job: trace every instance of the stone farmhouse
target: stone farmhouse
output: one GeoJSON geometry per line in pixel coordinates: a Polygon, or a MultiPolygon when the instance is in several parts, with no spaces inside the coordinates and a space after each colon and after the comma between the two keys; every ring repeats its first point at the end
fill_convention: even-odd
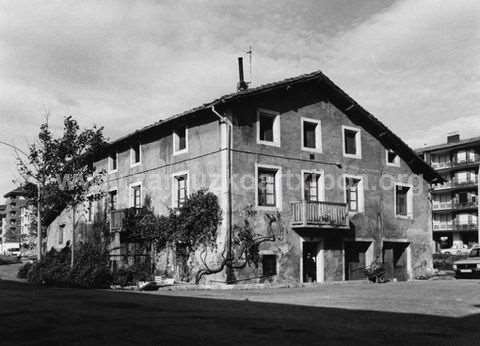
{"type": "MultiPolygon", "coordinates": [[[[274,240],[260,244],[260,264],[234,271],[234,278],[243,282],[316,282],[360,279],[364,277],[362,269],[376,260],[383,261],[389,278],[405,280],[427,273],[432,267],[432,219],[429,184],[442,181],[438,174],[397,136],[319,71],[249,89],[241,74],[238,90],[199,107],[157,122],[111,142],[94,164],[96,168],[107,170],[104,186],[106,194],[105,200],[88,203],[83,214],[82,223],[77,230],[81,239],[98,217],[105,215],[110,224],[113,239],[110,249],[112,266],[118,267],[134,263],[138,256],[148,256],[159,273],[168,265],[176,276],[184,269],[176,260],[175,251],[156,253],[128,242],[123,235],[122,216],[127,208],[141,208],[147,195],[156,213],[161,214],[182,204],[189,194],[205,187],[218,196],[224,219],[218,229],[217,249],[208,254],[207,262],[212,266],[219,261],[220,253],[228,246],[235,226],[244,222],[244,209],[250,206],[256,211],[254,223],[257,234],[267,234],[269,215],[277,215],[273,227],[282,234],[274,240]]],[[[47,247],[62,248],[71,238],[72,227],[70,214],[66,209],[48,228],[47,247]]],[[[196,252],[188,262],[193,272],[203,267],[196,252]]],[[[226,270],[206,277],[206,281],[225,281],[226,270]]]]}

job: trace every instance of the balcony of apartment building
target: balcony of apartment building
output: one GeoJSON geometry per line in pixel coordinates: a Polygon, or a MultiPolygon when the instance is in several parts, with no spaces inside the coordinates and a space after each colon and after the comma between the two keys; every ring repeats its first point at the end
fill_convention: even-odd
{"type": "Polygon", "coordinates": [[[451,167],[454,168],[473,168],[480,165],[480,155],[468,155],[470,156],[460,158],[456,156],[454,158],[451,162],[451,167]]]}
{"type": "Polygon", "coordinates": [[[434,211],[449,210],[453,208],[454,204],[453,200],[448,200],[450,201],[433,201],[432,203],[432,207],[434,211]]]}
{"type": "Polygon", "coordinates": [[[449,222],[434,222],[433,225],[433,231],[452,231],[455,229],[455,225],[452,220],[449,222]]]}
{"type": "Polygon", "coordinates": [[[455,222],[454,224],[455,228],[453,229],[456,231],[463,232],[474,231],[478,231],[478,222],[474,221],[471,221],[467,223],[463,223],[455,222]]]}
{"type": "Polygon", "coordinates": [[[336,228],[348,229],[349,227],[348,211],[346,203],[341,203],[317,201],[307,201],[297,201],[291,202],[292,221],[291,222],[292,228],[317,228],[321,229],[336,228]]]}
{"type": "Polygon", "coordinates": [[[432,161],[431,164],[432,168],[433,168],[436,170],[448,169],[452,167],[452,161],[432,161]]]}
{"type": "Polygon", "coordinates": [[[452,180],[452,187],[457,188],[467,188],[476,187],[478,184],[478,178],[476,177],[471,177],[466,179],[462,179],[458,177],[454,177],[452,180]]]}
{"type": "Polygon", "coordinates": [[[439,191],[444,190],[451,189],[453,185],[451,180],[445,180],[444,183],[440,184],[436,184],[432,186],[433,190],[435,191],[439,191]]]}
{"type": "Polygon", "coordinates": [[[128,208],[113,210],[111,210],[109,224],[110,222],[110,233],[121,232],[125,232],[127,229],[127,220],[129,215],[138,215],[142,208],[130,207],[132,208],[128,208]]]}
{"type": "Polygon", "coordinates": [[[457,198],[454,198],[452,202],[453,208],[457,210],[470,210],[477,209],[478,207],[478,202],[476,198],[475,199],[465,200],[461,200],[457,198]]]}

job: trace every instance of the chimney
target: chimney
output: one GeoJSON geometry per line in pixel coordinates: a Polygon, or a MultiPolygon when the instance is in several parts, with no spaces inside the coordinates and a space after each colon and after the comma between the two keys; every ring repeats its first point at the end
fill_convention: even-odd
{"type": "Polygon", "coordinates": [[[447,135],[447,144],[454,143],[458,143],[460,140],[460,136],[458,132],[452,132],[447,135]]]}
{"type": "Polygon", "coordinates": [[[242,57],[238,57],[238,61],[239,77],[239,81],[237,85],[237,91],[243,91],[248,89],[248,85],[244,80],[243,63],[243,59],[242,57]]]}

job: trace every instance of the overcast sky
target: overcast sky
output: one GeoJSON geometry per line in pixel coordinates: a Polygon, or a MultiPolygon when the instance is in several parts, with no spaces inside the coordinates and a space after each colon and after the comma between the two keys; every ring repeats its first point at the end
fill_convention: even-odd
{"type": "MultiPolygon", "coordinates": [[[[413,147],[443,142],[448,132],[458,130],[462,137],[480,136],[480,0],[358,0],[184,1],[38,1],[0,0],[0,139],[24,148],[34,141],[45,112],[49,112],[52,126],[60,128],[64,115],[73,115],[84,126],[103,125],[107,136],[112,139],[145,125],[234,91],[237,78],[236,57],[253,47],[253,86],[317,70],[321,70],[413,147]]],[[[15,187],[11,181],[16,177],[15,154],[0,144],[0,195],[15,187]]]]}

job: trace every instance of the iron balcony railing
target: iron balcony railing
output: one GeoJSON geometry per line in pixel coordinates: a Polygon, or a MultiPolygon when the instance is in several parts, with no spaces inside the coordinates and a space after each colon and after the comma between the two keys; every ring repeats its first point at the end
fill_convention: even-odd
{"type": "Polygon", "coordinates": [[[305,201],[297,201],[291,202],[292,220],[292,226],[311,226],[313,225],[320,226],[345,227],[344,228],[349,226],[347,205],[344,203],[324,202],[305,201]]]}
{"type": "Polygon", "coordinates": [[[458,200],[454,200],[453,203],[453,207],[456,209],[473,209],[478,207],[478,201],[474,201],[460,202],[458,200]]]}
{"type": "Polygon", "coordinates": [[[474,231],[478,230],[478,224],[473,222],[472,222],[465,224],[455,223],[455,230],[460,231],[474,231]]]}
{"type": "Polygon", "coordinates": [[[450,181],[446,181],[445,183],[441,184],[437,184],[432,187],[436,190],[447,189],[452,187],[452,182],[450,181]]]}

